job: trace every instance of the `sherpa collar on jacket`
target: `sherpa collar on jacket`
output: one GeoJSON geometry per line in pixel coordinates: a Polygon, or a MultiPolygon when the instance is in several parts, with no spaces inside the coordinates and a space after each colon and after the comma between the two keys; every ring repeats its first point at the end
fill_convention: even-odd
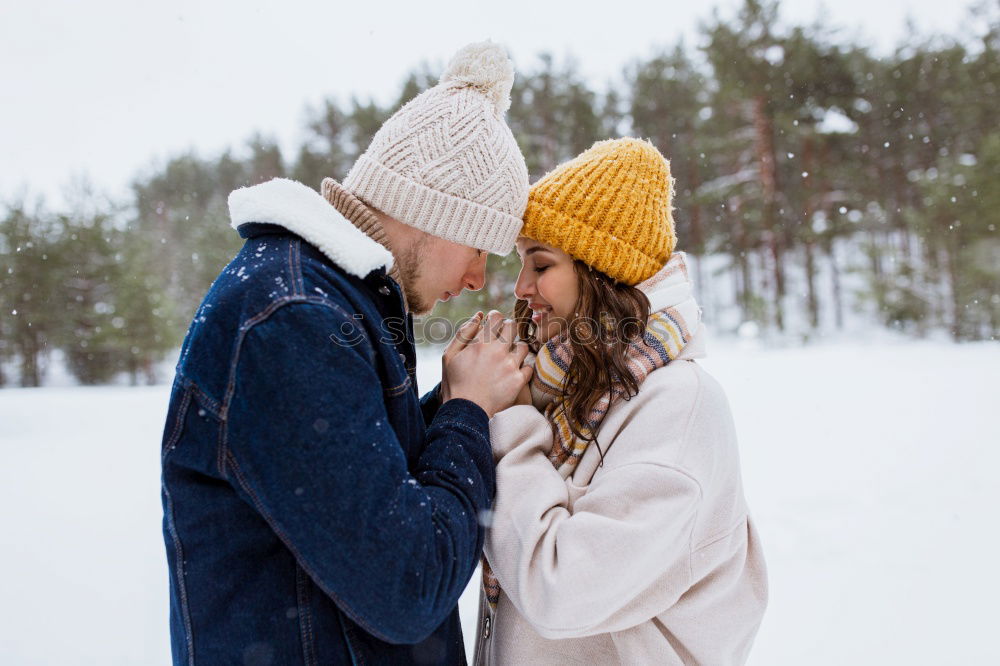
{"type": "Polygon", "coordinates": [[[378,268],[393,269],[393,257],[390,251],[366,235],[318,193],[302,183],[286,179],[277,178],[261,184],[234,190],[228,199],[232,227],[236,229],[243,224],[254,222],[278,225],[299,236],[317,248],[335,264],[349,274],[362,278],[378,268]]]}

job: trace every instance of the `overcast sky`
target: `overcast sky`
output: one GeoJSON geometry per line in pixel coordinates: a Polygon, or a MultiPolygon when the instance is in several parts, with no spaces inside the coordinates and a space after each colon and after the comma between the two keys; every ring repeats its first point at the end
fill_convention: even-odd
{"type": "MultiPolygon", "coordinates": [[[[289,156],[302,140],[304,109],[332,95],[346,100],[353,94],[385,101],[397,92],[405,74],[424,60],[438,68],[463,44],[489,37],[507,46],[518,68],[533,69],[539,52],[574,56],[593,87],[602,88],[629,62],[684,38],[690,46],[698,42],[698,22],[710,18],[713,4],[684,0],[629,0],[554,2],[539,0],[434,0],[343,2],[174,0],[168,3],[137,0],[0,0],[0,200],[27,192],[44,194],[54,201],[72,180],[84,176],[112,196],[122,196],[132,176],[171,155],[193,148],[206,157],[242,143],[255,129],[278,139],[289,156]]],[[[845,37],[868,43],[885,52],[906,39],[908,17],[920,31],[956,34],[968,29],[966,0],[840,0],[826,4],[813,0],[785,1],[781,16],[788,22],[812,22],[824,12],[829,24],[843,27],[845,37]]],[[[724,16],[731,16],[739,0],[715,1],[724,16]]]]}

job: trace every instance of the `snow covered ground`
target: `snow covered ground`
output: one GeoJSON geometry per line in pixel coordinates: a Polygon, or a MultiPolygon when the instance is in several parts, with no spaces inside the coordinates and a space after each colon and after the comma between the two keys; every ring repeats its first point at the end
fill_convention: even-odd
{"type": "MultiPolygon", "coordinates": [[[[884,341],[869,344],[832,343],[804,348],[764,350],[720,340],[703,363],[727,388],[740,434],[746,491],[762,536],[770,572],[771,603],[750,662],[755,665],[932,664],[1000,664],[1000,643],[993,639],[1000,595],[1000,520],[1000,424],[995,380],[1000,376],[1000,346],[884,341]]],[[[160,530],[158,447],[168,387],[6,389],[0,391],[0,570],[4,571],[0,606],[0,664],[169,664],[166,573],[160,530]]],[[[474,636],[476,577],[461,603],[468,640],[474,636]]],[[[421,382],[425,386],[440,374],[437,361],[424,352],[421,382]]]]}

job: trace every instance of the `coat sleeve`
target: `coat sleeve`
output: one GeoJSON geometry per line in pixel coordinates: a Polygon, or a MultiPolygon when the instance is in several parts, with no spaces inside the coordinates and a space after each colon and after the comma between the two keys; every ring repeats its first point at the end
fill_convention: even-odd
{"type": "MultiPolygon", "coordinates": [[[[486,555],[507,597],[539,634],[550,639],[571,638],[623,630],[650,619],[675,603],[690,585],[691,536],[702,492],[698,481],[681,469],[650,462],[634,462],[600,470],[584,493],[571,503],[572,481],[563,479],[547,458],[553,439],[548,421],[532,407],[521,406],[502,411],[490,423],[495,454],[502,456],[497,467],[497,492],[493,522],[486,544],[486,555]]],[[[655,419],[662,418],[662,410],[638,410],[616,437],[616,447],[637,438],[664,436],[655,419]]]]}
{"type": "Polygon", "coordinates": [[[478,516],[489,508],[495,484],[485,412],[472,402],[455,399],[441,406],[430,424],[417,462],[409,466],[387,415],[380,379],[370,360],[371,348],[366,340],[352,346],[333,344],[329,335],[350,321],[342,310],[322,303],[287,304],[246,332],[235,367],[223,451],[230,481],[284,542],[314,581],[347,615],[373,635],[387,642],[405,644],[422,641],[453,611],[476,566],[485,535],[478,516]]]}

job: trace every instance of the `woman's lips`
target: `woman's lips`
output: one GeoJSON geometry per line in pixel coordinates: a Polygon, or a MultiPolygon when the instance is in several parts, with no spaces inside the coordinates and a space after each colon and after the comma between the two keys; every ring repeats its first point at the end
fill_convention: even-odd
{"type": "Polygon", "coordinates": [[[551,307],[534,304],[529,304],[529,307],[533,312],[531,320],[537,324],[541,321],[540,320],[551,312],[551,307]]]}

